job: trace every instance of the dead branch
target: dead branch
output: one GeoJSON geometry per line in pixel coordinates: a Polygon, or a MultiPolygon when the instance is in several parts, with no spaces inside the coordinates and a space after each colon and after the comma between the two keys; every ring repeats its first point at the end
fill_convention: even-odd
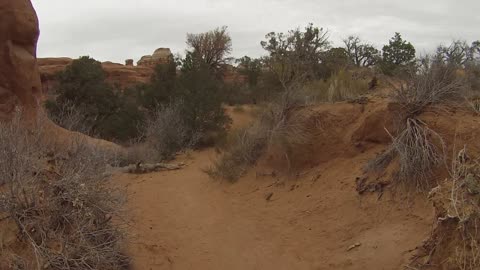
{"type": "Polygon", "coordinates": [[[134,164],[124,167],[118,169],[118,172],[124,173],[135,174],[144,174],[153,172],[166,171],[179,170],[187,166],[183,163],[177,164],[157,163],[153,164],[148,164],[136,163],[138,164],[134,164]]]}

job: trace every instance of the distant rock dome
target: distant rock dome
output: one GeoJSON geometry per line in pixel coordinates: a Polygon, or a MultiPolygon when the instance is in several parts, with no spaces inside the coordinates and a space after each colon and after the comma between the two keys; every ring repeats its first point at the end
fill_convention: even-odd
{"type": "Polygon", "coordinates": [[[169,62],[173,56],[172,51],[168,48],[158,48],[160,49],[156,49],[152,55],[148,55],[141,57],[141,58],[137,63],[138,66],[144,66],[153,67],[159,64],[164,64],[169,62]]]}

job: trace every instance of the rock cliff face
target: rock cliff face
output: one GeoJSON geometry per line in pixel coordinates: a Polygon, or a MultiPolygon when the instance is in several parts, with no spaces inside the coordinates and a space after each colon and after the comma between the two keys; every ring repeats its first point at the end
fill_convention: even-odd
{"type": "MultiPolygon", "coordinates": [[[[42,94],[41,77],[38,68],[38,64],[36,56],[39,33],[38,19],[30,0],[0,0],[0,121],[7,121],[11,119],[16,109],[22,107],[23,122],[27,127],[31,125],[40,124],[44,127],[46,132],[45,137],[51,140],[60,146],[67,146],[76,141],[83,140],[87,143],[98,145],[113,151],[124,151],[121,147],[112,143],[91,138],[79,133],[69,131],[59,127],[45,117],[41,106],[42,94]]],[[[63,59],[50,62],[51,69],[59,69],[71,60],[63,59]]]]}
{"type": "MultiPolygon", "coordinates": [[[[156,65],[158,64],[167,63],[173,60],[173,56],[169,48],[161,48],[154,51],[153,55],[143,56],[136,66],[133,65],[133,59],[126,59],[125,65],[109,62],[103,62],[102,66],[107,75],[107,80],[113,85],[117,85],[123,89],[133,86],[139,83],[145,83],[149,81],[156,65]]],[[[38,61],[39,71],[40,71],[43,88],[42,88],[44,95],[56,86],[56,80],[55,76],[58,72],[63,71],[66,67],[72,63],[73,59],[69,58],[40,58],[38,61]]]]}
{"type": "MultiPolygon", "coordinates": [[[[123,89],[134,85],[138,83],[145,83],[149,81],[151,76],[153,73],[153,68],[142,66],[133,66],[133,61],[131,65],[125,65],[109,62],[103,62],[102,66],[106,73],[107,77],[107,81],[113,85],[117,85],[123,89]]],[[[66,67],[72,63],[73,59],[69,58],[39,58],[38,61],[39,70],[41,77],[43,89],[43,93],[46,94],[56,86],[56,74],[61,71],[63,71],[66,67]]]]}
{"type": "Polygon", "coordinates": [[[8,119],[19,103],[25,107],[25,113],[34,115],[38,109],[41,96],[41,83],[38,71],[36,57],[36,46],[39,35],[38,20],[30,0],[0,0],[0,118],[4,119],[8,119]]]}
{"type": "Polygon", "coordinates": [[[150,79],[153,73],[153,69],[148,67],[136,66],[130,66],[114,63],[109,62],[105,62],[101,64],[107,75],[107,81],[113,85],[117,85],[122,89],[130,87],[135,85],[139,83],[147,83],[150,79]]]}
{"type": "Polygon", "coordinates": [[[70,58],[63,57],[65,58],[41,58],[37,60],[38,65],[41,78],[42,86],[42,94],[45,95],[49,93],[49,90],[54,88],[56,84],[56,80],[55,75],[59,72],[64,70],[66,66],[68,66],[73,60],[70,58]]]}

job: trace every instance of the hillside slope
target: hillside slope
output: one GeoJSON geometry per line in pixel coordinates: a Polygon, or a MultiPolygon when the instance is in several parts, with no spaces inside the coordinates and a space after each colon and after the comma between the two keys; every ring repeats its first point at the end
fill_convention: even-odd
{"type": "MultiPolygon", "coordinates": [[[[401,269],[419,255],[419,249],[436,226],[435,210],[425,193],[418,193],[391,185],[391,175],[386,173],[368,177],[366,184],[374,184],[373,192],[359,193],[358,179],[365,179],[364,166],[391,143],[385,128],[392,130],[396,107],[382,99],[372,99],[366,104],[349,103],[327,104],[302,110],[312,119],[313,141],[297,146],[290,152],[291,169],[298,173],[285,173],[286,163],[281,152],[272,147],[251,171],[234,184],[212,180],[202,171],[210,165],[217,155],[214,150],[207,150],[180,157],[178,161],[188,164],[184,170],[136,176],[118,175],[119,184],[127,188],[130,198],[128,205],[133,222],[129,253],[133,258],[133,269],[401,269]]],[[[471,145],[472,154],[479,153],[475,140],[479,119],[468,112],[429,111],[421,118],[444,137],[450,154],[454,145],[471,145]]],[[[436,176],[443,180],[445,176],[441,171],[436,176]]]]}
{"type": "Polygon", "coordinates": [[[188,167],[180,171],[159,173],[134,177],[126,175],[120,177],[120,183],[128,188],[130,196],[129,206],[134,222],[130,250],[134,260],[134,269],[378,269],[398,269],[409,260],[417,245],[428,236],[432,227],[433,209],[422,197],[406,199],[402,196],[384,195],[379,201],[377,195],[359,196],[355,189],[355,176],[361,174],[361,167],[369,158],[368,154],[351,159],[336,159],[316,167],[314,171],[295,180],[276,179],[270,176],[257,178],[253,172],[235,185],[213,182],[201,170],[209,165],[215,154],[211,151],[197,152],[187,161],[188,167]],[[362,245],[348,252],[349,247],[358,243],[362,245]],[[265,198],[273,193],[269,202],[265,198]]]}

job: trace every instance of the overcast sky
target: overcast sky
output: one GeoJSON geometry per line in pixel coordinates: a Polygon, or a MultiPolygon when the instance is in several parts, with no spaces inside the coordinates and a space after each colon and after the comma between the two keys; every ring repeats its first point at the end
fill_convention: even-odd
{"type": "Polygon", "coordinates": [[[84,55],[88,55],[102,61],[108,60],[123,63],[126,58],[139,59],[142,55],[151,54],[157,47],[170,47],[174,53],[184,53],[186,33],[196,33],[206,31],[227,24],[233,40],[233,56],[238,57],[245,55],[258,56],[263,54],[260,42],[269,31],[287,31],[293,28],[305,26],[310,22],[329,30],[331,41],[340,47],[342,38],[355,34],[381,48],[395,32],[399,32],[416,46],[418,52],[423,53],[432,50],[440,43],[449,43],[453,39],[464,39],[470,42],[480,39],[480,0],[474,0],[345,0],[341,1],[329,0],[74,0],[32,0],[39,16],[41,33],[38,53],[38,57],[55,57],[66,56],[74,58],[84,55]]]}

